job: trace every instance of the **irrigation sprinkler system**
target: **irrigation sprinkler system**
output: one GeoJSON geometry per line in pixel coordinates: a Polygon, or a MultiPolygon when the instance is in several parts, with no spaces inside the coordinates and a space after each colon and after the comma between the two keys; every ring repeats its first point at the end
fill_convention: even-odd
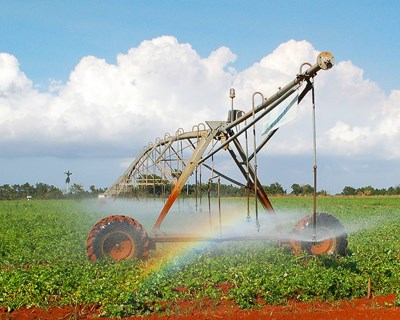
{"type": "Polygon", "coordinates": [[[347,247],[347,234],[341,223],[334,217],[326,213],[317,213],[316,198],[316,188],[317,174],[314,87],[314,78],[320,70],[328,70],[334,66],[334,56],[329,52],[321,52],[318,56],[315,64],[303,63],[295,79],[266,99],[260,92],[253,93],[251,110],[247,112],[234,109],[235,90],[231,88],[230,93],[232,104],[227,121],[209,121],[193,126],[189,133],[180,128],[173,135],[165,134],[163,138],[157,138],[154,143],[149,143],[135,159],[122,176],[106,190],[104,196],[116,198],[122,193],[130,192],[141,186],[157,188],[165,195],[166,199],[149,235],[137,220],[126,216],[116,215],[105,218],[95,224],[88,236],[86,245],[89,258],[93,261],[108,256],[116,260],[147,257],[149,250],[156,248],[156,243],[171,242],[275,240],[288,244],[294,253],[305,250],[313,254],[335,254],[344,255],[347,247]],[[293,105],[300,103],[310,91],[313,110],[314,205],[312,214],[300,220],[290,235],[283,235],[278,224],[268,235],[260,234],[259,204],[269,213],[279,220],[270,201],[259,180],[257,155],[274,135],[284,121],[293,105]],[[221,227],[221,207],[220,196],[221,178],[237,186],[245,188],[247,196],[247,221],[250,217],[250,201],[254,204],[256,227],[253,235],[237,236],[200,236],[192,234],[166,234],[160,232],[161,225],[179,196],[187,185],[190,177],[194,175],[196,207],[202,192],[201,188],[204,171],[208,171],[208,203],[211,223],[210,187],[217,181],[219,222],[221,227]],[[229,155],[238,169],[241,179],[236,179],[217,168],[216,156],[224,152],[229,155]],[[270,119],[261,137],[257,136],[256,123],[270,119]],[[261,103],[256,106],[255,101],[259,96],[261,103]],[[172,190],[167,190],[167,186],[172,186],[172,190]],[[289,104],[283,104],[288,99],[289,104]]]}

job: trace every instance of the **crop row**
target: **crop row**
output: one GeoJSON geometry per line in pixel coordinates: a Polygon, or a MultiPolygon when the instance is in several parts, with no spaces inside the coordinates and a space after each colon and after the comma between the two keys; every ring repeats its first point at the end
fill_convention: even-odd
{"type": "MultiPolygon", "coordinates": [[[[38,306],[46,308],[52,306],[93,304],[101,307],[104,316],[124,316],[157,312],[178,312],[175,302],[181,299],[210,300],[217,304],[224,299],[233,300],[242,308],[256,308],[261,301],[270,304],[283,304],[292,299],[303,301],[328,301],[366,297],[370,281],[372,294],[400,293],[400,202],[398,198],[357,198],[329,197],[319,199],[320,210],[330,212],[340,219],[349,232],[349,256],[338,258],[324,257],[294,256],[287,250],[263,242],[251,243],[224,243],[216,245],[206,244],[200,247],[169,245],[162,246],[145,261],[103,261],[92,263],[86,258],[85,241],[91,226],[108,213],[98,213],[97,208],[71,201],[14,201],[0,202],[0,306],[7,307],[10,311],[25,306],[38,306]]],[[[301,197],[273,199],[277,210],[298,210],[302,212],[311,212],[312,200],[301,197]]]]}

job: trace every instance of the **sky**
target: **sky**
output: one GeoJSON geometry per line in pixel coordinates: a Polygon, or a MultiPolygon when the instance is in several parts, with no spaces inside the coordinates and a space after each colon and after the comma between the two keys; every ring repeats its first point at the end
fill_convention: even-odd
{"type": "MultiPolygon", "coordinates": [[[[119,177],[147,143],[181,127],[188,131],[196,124],[209,120],[225,120],[230,107],[229,88],[236,88],[235,104],[244,110],[251,110],[251,95],[256,91],[271,95],[294,78],[303,62],[314,63],[319,51],[331,51],[337,62],[332,70],[322,71],[315,77],[317,134],[318,188],[339,194],[345,186],[385,188],[400,185],[400,76],[400,38],[400,1],[335,1],[207,1],[47,1],[0,1],[0,184],[46,183],[65,189],[65,171],[72,171],[71,182],[85,186],[108,187],[119,177]]],[[[292,183],[312,184],[312,148],[311,105],[309,99],[298,106],[298,117],[280,130],[262,152],[259,162],[261,183],[266,184],[278,182],[290,192],[292,183]]]]}

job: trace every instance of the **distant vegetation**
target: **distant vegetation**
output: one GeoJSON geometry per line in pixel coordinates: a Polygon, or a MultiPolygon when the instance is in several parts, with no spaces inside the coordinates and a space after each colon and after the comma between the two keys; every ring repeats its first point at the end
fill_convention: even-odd
{"type": "MultiPolygon", "coordinates": [[[[0,200],[35,199],[78,199],[95,197],[105,192],[106,188],[98,188],[92,185],[86,191],[83,185],[74,183],[68,189],[68,191],[60,189],[54,186],[43,183],[37,183],[33,185],[26,183],[21,185],[17,184],[11,185],[7,184],[0,186],[0,200]]],[[[273,196],[280,196],[289,195],[302,196],[313,195],[314,189],[310,184],[292,184],[290,193],[286,190],[277,182],[268,185],[263,187],[267,194],[273,196]]],[[[386,189],[379,189],[369,186],[357,188],[349,186],[344,187],[342,191],[339,195],[350,196],[364,196],[387,195],[400,195],[400,185],[386,189]]],[[[126,197],[162,197],[168,195],[172,189],[170,184],[149,186],[132,188],[123,195],[126,197]]],[[[218,195],[218,183],[209,184],[187,184],[181,194],[192,197],[207,197],[209,193],[212,198],[218,195]]],[[[246,196],[246,191],[244,187],[238,187],[233,185],[220,184],[220,195],[224,197],[239,197],[246,196]]],[[[330,195],[326,190],[319,190],[317,195],[330,195]]]]}
{"type": "Polygon", "coordinates": [[[12,185],[6,184],[0,187],[0,200],[33,199],[75,199],[93,197],[97,197],[99,193],[103,193],[106,189],[97,189],[94,185],[90,186],[89,191],[85,190],[83,186],[79,184],[72,184],[69,188],[68,193],[66,190],[62,190],[54,186],[43,183],[37,183],[34,185],[30,185],[29,182],[21,185],[17,184],[12,185]]]}

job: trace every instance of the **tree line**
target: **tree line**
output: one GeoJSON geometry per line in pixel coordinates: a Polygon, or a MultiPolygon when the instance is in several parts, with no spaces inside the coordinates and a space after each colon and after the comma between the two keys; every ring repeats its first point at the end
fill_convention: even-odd
{"type": "MultiPolygon", "coordinates": [[[[35,199],[72,199],[93,198],[105,192],[106,188],[97,188],[93,185],[89,186],[89,190],[85,190],[83,185],[74,183],[66,190],[59,189],[53,185],[49,185],[44,183],[37,183],[33,185],[26,183],[21,185],[17,184],[11,185],[7,184],[0,186],[0,200],[35,199]]],[[[235,197],[246,196],[248,191],[244,187],[240,187],[229,184],[218,184],[214,182],[209,184],[187,184],[182,191],[182,196],[198,197],[205,196],[217,197],[219,193],[223,198],[228,196],[235,197]]],[[[313,195],[314,189],[310,184],[299,184],[295,183],[291,185],[291,191],[288,192],[277,182],[268,185],[263,186],[266,193],[273,196],[283,196],[287,195],[302,196],[313,195]]],[[[161,197],[168,196],[172,189],[172,185],[159,185],[135,187],[131,186],[123,196],[128,197],[161,197]]],[[[400,185],[386,189],[379,189],[369,186],[357,188],[349,186],[345,186],[339,195],[348,196],[363,196],[386,195],[400,195],[400,185]]],[[[326,190],[318,190],[317,195],[330,195],[326,190]]]]}
{"type": "Polygon", "coordinates": [[[83,185],[79,184],[73,184],[69,187],[68,191],[64,190],[58,188],[53,185],[49,185],[44,183],[37,183],[34,185],[27,183],[21,184],[23,185],[17,184],[12,185],[6,184],[0,186],[0,200],[36,199],[74,199],[96,197],[107,189],[97,188],[94,185],[90,186],[89,191],[84,189],[83,185]]]}

